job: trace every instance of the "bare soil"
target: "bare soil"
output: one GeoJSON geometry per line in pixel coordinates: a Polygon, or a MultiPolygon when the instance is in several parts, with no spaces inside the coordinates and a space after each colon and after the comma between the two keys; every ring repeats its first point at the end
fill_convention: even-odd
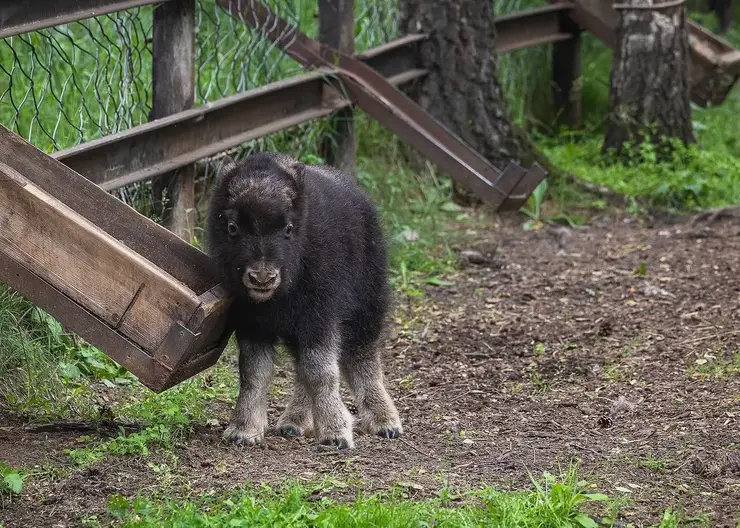
{"type": "MultiPolygon", "coordinates": [[[[173,459],[169,452],[143,457],[110,457],[89,469],[69,471],[57,479],[32,479],[25,494],[0,508],[0,520],[6,527],[75,526],[86,514],[106,518],[107,497],[167,490],[168,496],[196,496],[254,482],[278,483],[290,478],[310,479],[326,474],[351,485],[343,491],[350,498],[358,488],[373,492],[400,482],[413,498],[432,496],[446,482],[457,488],[486,483],[509,489],[529,487],[528,473],[556,472],[574,459],[580,461],[580,474],[599,491],[626,499],[621,517],[639,527],[657,523],[665,508],[678,507],[690,515],[706,514],[712,525],[735,528],[740,520],[740,330],[740,224],[735,218],[719,219],[710,226],[663,220],[647,226],[625,217],[603,217],[584,229],[560,228],[523,232],[520,218],[481,227],[471,236],[477,241],[459,249],[481,252],[449,279],[453,287],[428,287],[423,301],[400,300],[399,318],[384,345],[388,383],[402,415],[406,433],[399,441],[357,435],[354,451],[320,452],[306,439],[285,440],[270,432],[264,446],[250,449],[224,445],[219,438],[231,410],[227,403],[214,408],[219,427],[200,426],[174,453],[178,460],[170,474],[159,475],[150,464],[173,459]]],[[[76,433],[31,433],[9,416],[0,416],[9,425],[0,428],[0,458],[12,465],[70,465],[64,450],[75,444],[76,433]]],[[[288,396],[271,396],[270,420],[274,424],[288,396]]],[[[288,387],[286,367],[277,381],[288,387]]]]}

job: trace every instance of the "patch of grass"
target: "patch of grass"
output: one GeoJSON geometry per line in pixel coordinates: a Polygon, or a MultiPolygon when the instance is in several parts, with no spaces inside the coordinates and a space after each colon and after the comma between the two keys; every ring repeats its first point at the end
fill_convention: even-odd
{"type": "Polygon", "coordinates": [[[695,526],[711,527],[712,525],[707,515],[702,514],[693,516],[688,516],[680,510],[676,510],[672,508],[669,508],[664,511],[659,524],[655,525],[656,528],[677,528],[690,525],[695,526]]]}
{"type": "MultiPolygon", "coordinates": [[[[73,414],[86,414],[91,408],[81,369],[72,366],[83,361],[76,353],[89,353],[88,361],[93,359],[93,352],[75,337],[64,332],[58,322],[5,285],[0,284],[0,378],[3,382],[0,386],[0,400],[14,410],[27,415],[41,415],[49,417],[64,417],[73,414]],[[76,383],[69,383],[69,378],[74,372],[74,376],[80,376],[76,383]]],[[[89,361],[85,367],[79,366],[89,373],[94,367],[89,361]]],[[[97,351],[99,361],[108,361],[97,351]]]]}
{"type": "Polygon", "coordinates": [[[607,496],[588,493],[586,483],[578,481],[575,471],[570,471],[559,480],[548,474],[533,483],[533,488],[523,492],[507,492],[488,487],[456,494],[448,488],[441,490],[437,498],[418,501],[410,500],[406,489],[400,485],[385,493],[368,496],[360,494],[352,503],[342,503],[327,496],[334,487],[346,488],[346,484],[333,480],[311,485],[289,482],[277,489],[266,486],[239,491],[228,495],[215,495],[184,501],[153,497],[130,500],[116,495],[110,499],[109,510],[125,527],[154,526],[273,526],[340,526],[344,527],[468,526],[527,527],[561,526],[596,528],[597,523],[582,510],[586,503],[603,506],[609,503],[607,496]]]}
{"type": "Polygon", "coordinates": [[[652,455],[644,459],[639,462],[639,466],[656,472],[663,473],[667,471],[667,464],[665,460],[659,458],[655,458],[652,455]]]}
{"type": "Polygon", "coordinates": [[[98,350],[77,336],[64,331],[61,325],[50,315],[28,301],[6,286],[0,283],[0,378],[4,380],[0,387],[0,399],[12,409],[29,417],[49,419],[77,416],[93,417],[95,412],[93,384],[100,383],[108,387],[130,385],[136,380],[133,376],[98,350]]]}
{"type": "Polygon", "coordinates": [[[620,365],[616,364],[612,364],[608,365],[605,365],[603,371],[603,379],[611,381],[620,381],[625,379],[625,376],[620,365]]]}
{"type": "Polygon", "coordinates": [[[712,354],[706,354],[702,357],[697,359],[694,364],[689,367],[687,373],[689,377],[696,378],[702,380],[716,380],[727,379],[734,376],[740,376],[740,351],[736,351],[727,358],[718,357],[712,354]]]}
{"type": "Polygon", "coordinates": [[[740,159],[737,155],[718,149],[693,145],[687,147],[677,146],[666,160],[659,160],[659,154],[650,143],[641,144],[639,155],[631,160],[612,163],[601,156],[602,137],[577,137],[571,136],[571,140],[563,143],[559,140],[543,140],[541,143],[545,152],[558,167],[593,183],[606,186],[631,199],[639,201],[647,206],[674,212],[693,211],[714,207],[730,205],[740,202],[740,159]]]}
{"type": "MultiPolygon", "coordinates": [[[[123,423],[135,423],[143,426],[141,430],[129,433],[123,431],[116,437],[102,440],[93,436],[84,436],[79,439],[87,445],[67,452],[77,465],[88,466],[110,455],[129,455],[148,456],[153,449],[170,449],[192,431],[192,424],[219,425],[209,412],[209,404],[216,400],[227,401],[231,404],[238,389],[237,375],[230,360],[221,361],[207,372],[199,374],[159,394],[155,394],[138,383],[131,386],[120,401],[111,407],[110,412],[123,423]]],[[[231,346],[223,355],[227,357],[235,352],[231,346]]]]}
{"type": "MultiPolygon", "coordinates": [[[[702,108],[692,104],[692,118],[697,144],[677,151],[667,161],[659,161],[657,152],[649,146],[644,146],[634,160],[613,164],[601,156],[601,148],[609,107],[609,80],[613,53],[592,35],[585,33],[582,37],[582,76],[580,80],[584,118],[584,128],[578,131],[559,131],[547,126],[537,128],[537,132],[548,136],[534,135],[537,142],[556,167],[593,183],[608,187],[627,198],[628,212],[641,213],[645,207],[679,213],[736,204],[740,198],[740,136],[735,133],[737,116],[740,112],[740,87],[736,86],[723,103],[716,107],[702,108]]],[[[575,187],[559,180],[554,182],[548,195],[558,207],[561,213],[573,211],[586,206],[592,209],[604,209],[606,201],[576,192],[575,187]]],[[[711,28],[716,28],[716,19],[712,13],[690,12],[690,17],[711,28]]],[[[734,27],[723,37],[736,47],[740,46],[740,28],[734,27]]],[[[546,90],[543,84],[537,89],[546,90]]]]}
{"type": "MultiPolygon", "coordinates": [[[[128,434],[123,433],[117,437],[91,447],[69,450],[68,453],[75,463],[80,466],[88,466],[110,455],[131,455],[148,456],[151,447],[171,448],[173,444],[173,430],[165,424],[159,424],[154,426],[148,427],[141,431],[128,434]]],[[[90,437],[80,437],[82,441],[90,440],[90,437]]]]}

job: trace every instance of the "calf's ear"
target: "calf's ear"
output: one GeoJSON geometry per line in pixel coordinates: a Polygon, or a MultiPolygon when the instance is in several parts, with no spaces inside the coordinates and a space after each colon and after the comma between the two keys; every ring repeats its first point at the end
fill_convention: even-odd
{"type": "Polygon", "coordinates": [[[229,155],[225,155],[222,160],[221,166],[218,175],[218,180],[222,180],[222,179],[236,168],[236,164],[233,159],[229,155]]]}
{"type": "Polygon", "coordinates": [[[292,176],[296,184],[299,194],[302,193],[304,184],[305,174],[306,168],[305,164],[300,162],[295,162],[291,167],[292,176]]]}

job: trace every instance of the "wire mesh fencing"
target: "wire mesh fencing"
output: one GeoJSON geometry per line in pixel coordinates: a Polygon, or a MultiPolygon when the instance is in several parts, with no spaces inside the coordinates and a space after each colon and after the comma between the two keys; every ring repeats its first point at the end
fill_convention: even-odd
{"type": "MultiPolygon", "coordinates": [[[[154,6],[144,6],[7,38],[0,40],[0,123],[17,133],[45,152],[52,153],[145,123],[149,120],[152,102],[152,43],[154,6]]],[[[302,73],[302,68],[283,53],[277,45],[264,37],[263,28],[256,30],[227,13],[213,0],[196,0],[195,65],[195,102],[199,105],[249,90],[302,73]]],[[[356,48],[358,52],[387,42],[397,35],[398,0],[357,0],[356,5],[356,48]]],[[[316,152],[319,138],[331,132],[328,119],[319,119],[296,128],[247,142],[232,153],[237,159],[255,150],[279,150],[304,158],[316,152]]],[[[313,38],[318,34],[318,2],[314,0],[262,0],[271,11],[313,38]]],[[[120,188],[114,194],[144,214],[153,217],[151,181],[120,188]]],[[[198,165],[199,210],[219,162],[203,159],[198,165]]]]}
{"type": "Polygon", "coordinates": [[[146,122],[151,102],[151,47],[152,7],[130,10],[7,38],[0,41],[0,122],[46,152],[56,151],[146,122]]]}

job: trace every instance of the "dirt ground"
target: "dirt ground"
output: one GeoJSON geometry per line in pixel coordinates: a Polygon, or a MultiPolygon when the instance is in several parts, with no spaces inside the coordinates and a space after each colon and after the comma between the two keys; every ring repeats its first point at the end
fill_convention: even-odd
{"type": "MultiPolygon", "coordinates": [[[[226,403],[214,410],[221,427],[201,427],[175,451],[179,461],[164,482],[149,465],[159,456],[112,458],[59,479],[32,484],[24,495],[0,510],[0,521],[8,527],[73,526],[82,515],[105,514],[108,496],[118,493],[128,496],[155,491],[165,485],[187,496],[228,489],[247,482],[279,482],[287,477],[310,478],[325,474],[352,485],[345,491],[385,489],[400,481],[414,498],[434,495],[446,478],[451,486],[476,486],[484,482],[509,489],[529,486],[528,472],[556,471],[579,459],[581,476],[612,497],[625,497],[622,519],[640,526],[657,523],[666,507],[681,507],[689,515],[706,514],[712,525],[735,528],[740,520],[740,304],[740,221],[730,218],[706,225],[660,221],[648,226],[624,217],[603,217],[584,229],[522,231],[520,217],[494,227],[483,225],[472,235],[478,242],[459,249],[481,252],[449,278],[456,286],[427,288],[425,300],[405,309],[404,319],[416,321],[408,333],[398,324],[385,343],[387,379],[404,421],[406,436],[390,441],[357,434],[356,449],[348,452],[319,452],[306,440],[285,440],[270,432],[265,446],[253,449],[228,446],[218,440],[231,410],[226,403]]],[[[31,433],[9,417],[2,417],[8,425],[0,428],[0,458],[13,465],[70,464],[63,450],[75,444],[76,433],[31,433]]],[[[270,421],[274,424],[288,396],[270,397],[270,421]]]]}

